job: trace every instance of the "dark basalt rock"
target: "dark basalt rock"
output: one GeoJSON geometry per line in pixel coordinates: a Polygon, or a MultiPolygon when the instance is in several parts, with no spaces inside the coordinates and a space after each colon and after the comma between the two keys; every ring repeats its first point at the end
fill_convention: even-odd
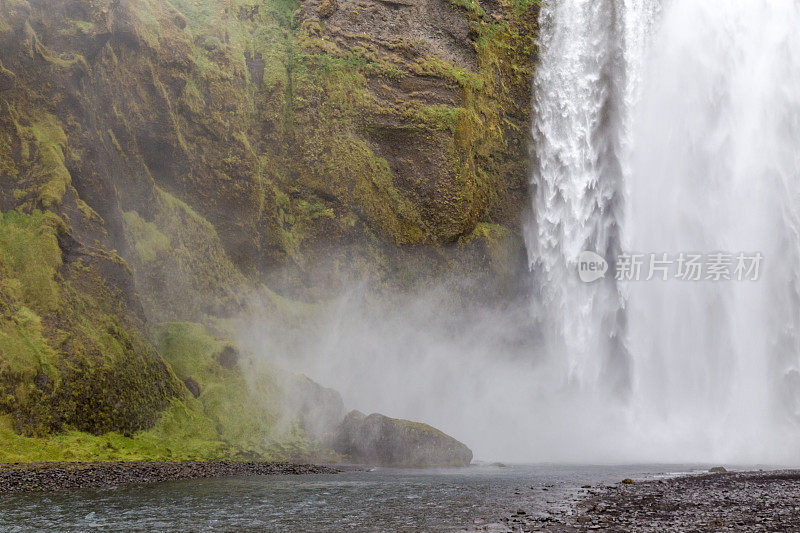
{"type": "Polygon", "coordinates": [[[390,418],[380,414],[365,415],[358,411],[351,411],[336,429],[330,446],[338,453],[348,456],[353,462],[371,465],[406,467],[445,466],[466,466],[472,461],[472,452],[465,444],[426,424],[390,418]]]}
{"type": "Polygon", "coordinates": [[[218,357],[219,364],[224,368],[231,370],[235,367],[238,362],[239,358],[238,350],[228,344],[221,352],[218,357]]]}
{"type": "Polygon", "coordinates": [[[2,63],[0,63],[0,92],[12,89],[15,85],[16,81],[16,77],[13,72],[3,67],[2,63]]]}
{"type": "Polygon", "coordinates": [[[338,469],[326,466],[307,464],[251,462],[213,461],[207,462],[188,461],[184,462],[124,462],[68,463],[28,463],[0,464],[0,494],[112,486],[128,484],[148,484],[169,481],[209,478],[275,475],[330,474],[339,473],[338,469]]]}
{"type": "Polygon", "coordinates": [[[796,511],[800,472],[796,470],[783,471],[727,472],[645,481],[626,486],[617,485],[599,486],[585,491],[577,502],[550,500],[546,508],[524,516],[507,515],[503,521],[514,531],[582,531],[590,530],[674,533],[690,531],[734,531],[739,532],[800,531],[800,516],[796,511]]]}
{"type": "Polygon", "coordinates": [[[201,388],[197,381],[190,377],[184,380],[184,384],[189,391],[193,396],[195,398],[199,398],[201,392],[201,388]]]}

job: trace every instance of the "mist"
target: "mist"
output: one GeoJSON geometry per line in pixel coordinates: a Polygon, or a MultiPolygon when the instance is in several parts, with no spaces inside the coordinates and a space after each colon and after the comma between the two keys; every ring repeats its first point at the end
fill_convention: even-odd
{"type": "MultiPolygon", "coordinates": [[[[756,433],[747,429],[755,420],[743,416],[741,425],[729,419],[711,420],[697,415],[697,406],[688,410],[686,401],[666,409],[655,409],[652,404],[663,400],[661,389],[655,387],[626,394],[612,392],[600,382],[590,386],[568,374],[565,354],[546,351],[530,305],[523,301],[501,307],[474,306],[466,310],[453,307],[453,294],[443,288],[417,293],[397,293],[376,298],[362,285],[348,288],[341,295],[309,308],[301,322],[295,317],[290,326],[267,309],[239,318],[237,343],[265,361],[304,375],[341,393],[346,408],[424,422],[438,428],[471,446],[477,461],[531,463],[660,463],[792,464],[796,458],[797,425],[761,424],[756,433]]],[[[658,368],[650,364],[637,370],[644,376],[658,368]]]]}

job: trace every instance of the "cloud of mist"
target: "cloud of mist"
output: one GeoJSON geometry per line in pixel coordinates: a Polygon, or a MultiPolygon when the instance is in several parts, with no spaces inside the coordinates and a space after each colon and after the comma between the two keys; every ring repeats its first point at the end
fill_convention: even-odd
{"type": "Polygon", "coordinates": [[[253,313],[242,319],[237,341],[250,351],[290,371],[304,373],[317,382],[340,392],[347,408],[425,422],[457,438],[472,448],[477,460],[520,462],[623,460],[614,456],[613,431],[615,423],[598,410],[591,391],[576,395],[558,361],[545,358],[539,346],[527,300],[501,306],[457,305],[449,284],[442,283],[436,288],[375,297],[362,286],[353,286],[339,295],[288,321],[277,320],[273,312],[253,313]]]}
{"type": "Polygon", "coordinates": [[[291,372],[304,373],[319,384],[340,391],[347,410],[355,409],[428,423],[469,445],[476,460],[514,462],[605,463],[667,462],[678,463],[701,462],[735,464],[793,464],[798,452],[785,444],[796,442],[796,427],[776,427],[764,438],[731,420],[710,421],[696,415],[696,410],[684,402],[674,408],[655,412],[639,399],[652,396],[641,382],[635,395],[620,396],[603,385],[571,381],[565,354],[547,353],[540,345],[528,298],[507,305],[458,305],[450,284],[442,282],[436,288],[379,296],[356,284],[336,297],[312,306],[288,319],[278,319],[273,308],[251,313],[240,320],[237,341],[252,353],[291,372]]]}

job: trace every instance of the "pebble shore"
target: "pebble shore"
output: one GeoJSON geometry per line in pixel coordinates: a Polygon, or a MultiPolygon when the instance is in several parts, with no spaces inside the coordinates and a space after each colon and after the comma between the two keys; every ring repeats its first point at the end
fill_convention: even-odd
{"type": "Polygon", "coordinates": [[[147,484],[167,481],[219,477],[275,475],[322,474],[339,473],[338,469],[334,467],[306,464],[251,462],[99,462],[95,463],[18,463],[0,464],[0,493],[45,491],[130,484],[147,484]]]}
{"type": "Polygon", "coordinates": [[[543,531],[554,533],[582,531],[650,532],[721,531],[754,532],[800,531],[800,471],[796,470],[779,471],[731,472],[696,475],[653,481],[629,483],[582,489],[576,505],[559,505],[547,510],[528,514],[521,510],[503,519],[504,531],[543,531]]]}

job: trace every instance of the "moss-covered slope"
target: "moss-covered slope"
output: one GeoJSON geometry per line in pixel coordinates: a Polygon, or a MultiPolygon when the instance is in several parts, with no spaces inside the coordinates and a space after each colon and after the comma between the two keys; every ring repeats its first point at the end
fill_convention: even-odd
{"type": "Polygon", "coordinates": [[[118,431],[124,440],[169,427],[178,435],[197,421],[197,439],[214,444],[183,456],[201,456],[214,450],[273,453],[280,442],[259,439],[277,426],[299,424],[300,432],[280,431],[284,443],[313,442],[300,426],[309,409],[285,417],[287,393],[258,389],[276,378],[275,369],[263,369],[263,384],[244,383],[241,369],[209,370],[196,354],[176,358],[172,347],[197,341],[198,330],[173,323],[192,322],[215,326],[246,308],[249,296],[256,295],[277,313],[293,300],[313,301],[356,279],[368,279],[377,290],[407,286],[456,272],[478,278],[483,297],[514,290],[515,271],[524,262],[517,226],[526,194],[528,108],[538,7],[535,1],[353,0],[61,0],[0,0],[0,409],[15,434],[33,438],[68,429],[96,435],[118,431]],[[266,397],[267,407],[236,427],[215,389],[266,397]]]}
{"type": "Polygon", "coordinates": [[[43,432],[36,435],[20,434],[11,415],[0,415],[0,462],[33,461],[162,460],[257,459],[306,461],[337,460],[337,456],[319,445],[323,436],[341,420],[344,410],[339,394],[321,387],[304,377],[284,373],[238,352],[232,345],[212,335],[201,325],[193,323],[170,323],[159,327],[156,344],[167,363],[187,389],[171,398],[150,428],[131,432],[118,428],[90,431],[74,424],[67,424],[58,432],[43,432]]]}

